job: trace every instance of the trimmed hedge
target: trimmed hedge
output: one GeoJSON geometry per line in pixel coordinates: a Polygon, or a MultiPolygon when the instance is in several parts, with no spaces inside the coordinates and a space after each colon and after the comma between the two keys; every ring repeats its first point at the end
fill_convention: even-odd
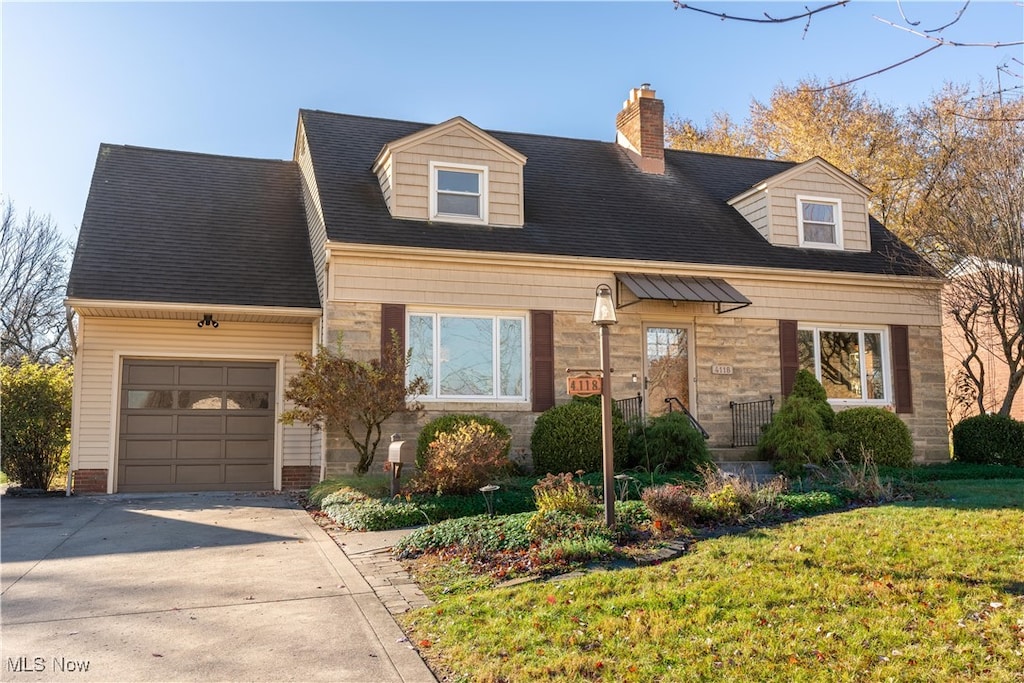
{"type": "Polygon", "coordinates": [[[838,412],[835,416],[833,429],[840,435],[840,441],[844,445],[846,457],[852,461],[860,461],[862,452],[869,452],[875,464],[881,466],[904,467],[911,465],[913,457],[913,441],[908,427],[898,416],[878,407],[867,406],[852,408],[838,412]]]}
{"type": "MultiPolygon", "coordinates": [[[[601,408],[593,401],[574,400],[549,409],[538,417],[531,438],[531,447],[535,474],[557,473],[592,472],[602,470],[602,442],[601,408]]],[[[628,446],[629,430],[622,418],[613,416],[613,445],[616,462],[624,458],[628,446]]]]}
{"type": "Polygon", "coordinates": [[[987,414],[967,418],[955,425],[952,431],[954,452],[952,457],[958,461],[968,463],[992,464],[1024,467],[1024,423],[1003,415],[987,414]]]}
{"type": "Polygon", "coordinates": [[[711,463],[710,451],[703,437],[692,424],[687,416],[681,412],[670,412],[653,418],[648,422],[643,430],[636,430],[629,442],[629,457],[627,465],[631,467],[641,467],[648,471],[681,471],[696,472],[700,465],[711,463]]]}

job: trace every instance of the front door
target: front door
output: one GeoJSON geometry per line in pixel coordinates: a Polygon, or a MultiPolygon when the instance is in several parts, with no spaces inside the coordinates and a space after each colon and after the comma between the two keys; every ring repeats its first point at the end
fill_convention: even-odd
{"type": "MultiPolygon", "coordinates": [[[[644,379],[646,412],[650,416],[661,415],[669,409],[666,399],[678,399],[687,409],[691,409],[690,382],[690,330],[686,327],[671,327],[648,325],[645,329],[645,356],[644,379]]],[[[678,405],[673,405],[673,409],[678,410],[678,405]]]]}

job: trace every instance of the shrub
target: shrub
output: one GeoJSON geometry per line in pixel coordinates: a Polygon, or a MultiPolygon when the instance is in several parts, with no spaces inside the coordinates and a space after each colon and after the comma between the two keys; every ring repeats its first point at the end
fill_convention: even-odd
{"type": "Polygon", "coordinates": [[[801,493],[788,493],[780,494],[777,498],[777,504],[780,508],[802,514],[812,514],[841,508],[844,504],[843,499],[833,492],[827,491],[810,491],[801,493]]]}
{"type": "Polygon", "coordinates": [[[526,528],[534,540],[543,542],[573,540],[578,541],[583,541],[589,538],[598,537],[610,540],[614,539],[614,531],[605,526],[602,520],[595,517],[588,517],[575,513],[558,510],[550,510],[543,512],[539,511],[532,516],[527,523],[526,528]]]}
{"type": "Polygon", "coordinates": [[[18,365],[0,367],[0,453],[2,460],[0,467],[9,478],[27,488],[48,489],[55,478],[67,469],[71,421],[72,385],[72,367],[65,362],[49,366],[24,360],[18,365]]]}
{"type": "Polygon", "coordinates": [[[539,512],[559,511],[577,514],[584,516],[592,516],[596,513],[597,501],[590,486],[582,481],[574,478],[569,472],[557,475],[549,474],[537,482],[533,489],[536,507],[539,512]]]}
{"type": "Polygon", "coordinates": [[[322,511],[338,524],[348,529],[359,531],[377,531],[407,527],[422,524],[428,521],[421,510],[413,503],[400,500],[389,500],[368,499],[351,502],[337,502],[333,504],[324,504],[322,511]]]}
{"type": "Polygon", "coordinates": [[[952,431],[954,455],[955,460],[967,463],[992,464],[1024,467],[1024,423],[1003,415],[987,414],[967,418],[955,425],[952,431]]]}
{"type": "Polygon", "coordinates": [[[758,443],[758,452],[760,456],[772,461],[777,470],[792,476],[800,476],[803,472],[805,464],[820,465],[828,460],[833,450],[833,442],[822,424],[821,411],[813,400],[803,397],[796,397],[791,395],[785,401],[766,429],[758,443]]]}
{"type": "Polygon", "coordinates": [[[483,415],[473,414],[452,413],[439,416],[426,424],[420,432],[417,440],[416,463],[417,469],[421,471],[426,470],[429,447],[439,435],[455,431],[459,427],[473,422],[490,427],[496,435],[508,439],[508,443],[503,456],[508,457],[511,440],[511,434],[507,426],[495,419],[483,415]]]}
{"type": "MultiPolygon", "coordinates": [[[[531,438],[531,447],[535,472],[539,474],[556,472],[597,471],[601,469],[603,453],[602,442],[601,409],[592,402],[581,400],[575,400],[551,408],[538,417],[531,438]]],[[[628,445],[628,427],[622,419],[613,417],[613,446],[617,461],[623,459],[628,445]]]]}
{"type": "Polygon", "coordinates": [[[662,485],[645,489],[642,494],[642,498],[654,519],[667,522],[671,525],[685,526],[691,523],[694,515],[692,498],[684,487],[679,485],[662,485]]]}
{"type": "Polygon", "coordinates": [[[452,430],[440,433],[428,448],[425,468],[410,485],[411,491],[433,491],[438,495],[445,494],[472,493],[511,466],[507,456],[509,437],[497,435],[491,426],[472,421],[456,427],[452,430]]]}
{"type": "Polygon", "coordinates": [[[814,402],[815,407],[822,419],[822,425],[826,432],[832,432],[834,420],[836,413],[828,401],[827,393],[821,384],[811,372],[805,369],[799,369],[796,374],[790,397],[797,397],[806,398],[814,402]]]}
{"type": "Polygon", "coordinates": [[[884,409],[870,406],[853,408],[836,413],[834,421],[834,429],[840,436],[849,457],[855,459],[863,452],[871,453],[875,463],[880,466],[906,467],[911,464],[913,456],[913,443],[910,431],[904,422],[896,415],[884,409]]]}
{"type": "Polygon", "coordinates": [[[669,412],[651,419],[643,430],[637,430],[630,440],[629,450],[630,456],[628,461],[631,466],[642,466],[651,471],[696,471],[699,466],[711,462],[710,452],[703,437],[692,424],[689,418],[683,412],[669,412]]]}
{"type": "Polygon", "coordinates": [[[615,506],[615,513],[616,521],[620,528],[620,533],[627,530],[631,530],[647,525],[652,519],[651,512],[647,505],[641,501],[637,500],[628,500],[626,501],[616,501],[615,506]]]}
{"type": "Polygon", "coordinates": [[[531,537],[526,528],[534,513],[525,512],[517,514],[491,518],[485,515],[448,520],[416,530],[398,541],[394,547],[395,552],[402,558],[412,557],[424,552],[440,550],[456,546],[474,553],[491,553],[512,550],[521,550],[531,547],[531,537]]]}

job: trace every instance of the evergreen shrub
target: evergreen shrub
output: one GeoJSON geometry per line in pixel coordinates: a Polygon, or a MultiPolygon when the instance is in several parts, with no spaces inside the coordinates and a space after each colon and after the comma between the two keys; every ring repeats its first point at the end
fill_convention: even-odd
{"type": "Polygon", "coordinates": [[[906,467],[912,463],[913,453],[913,441],[908,427],[898,416],[882,408],[869,406],[841,410],[835,416],[834,429],[840,436],[847,458],[856,461],[860,459],[862,452],[870,453],[876,466],[906,467]]]}
{"type": "Polygon", "coordinates": [[[1005,465],[1024,468],[1024,423],[1003,415],[993,414],[986,414],[966,418],[953,427],[953,458],[958,461],[968,463],[1005,465]]]}

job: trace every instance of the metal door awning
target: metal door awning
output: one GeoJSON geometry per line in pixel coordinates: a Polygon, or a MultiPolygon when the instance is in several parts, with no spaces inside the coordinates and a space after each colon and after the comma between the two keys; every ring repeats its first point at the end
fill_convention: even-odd
{"type": "Polygon", "coordinates": [[[621,304],[622,296],[616,296],[620,308],[637,303],[642,300],[658,300],[706,303],[714,304],[715,310],[718,314],[734,311],[749,306],[752,302],[722,278],[646,274],[634,273],[615,273],[619,290],[616,294],[621,295],[623,286],[636,297],[637,301],[621,304]]]}

